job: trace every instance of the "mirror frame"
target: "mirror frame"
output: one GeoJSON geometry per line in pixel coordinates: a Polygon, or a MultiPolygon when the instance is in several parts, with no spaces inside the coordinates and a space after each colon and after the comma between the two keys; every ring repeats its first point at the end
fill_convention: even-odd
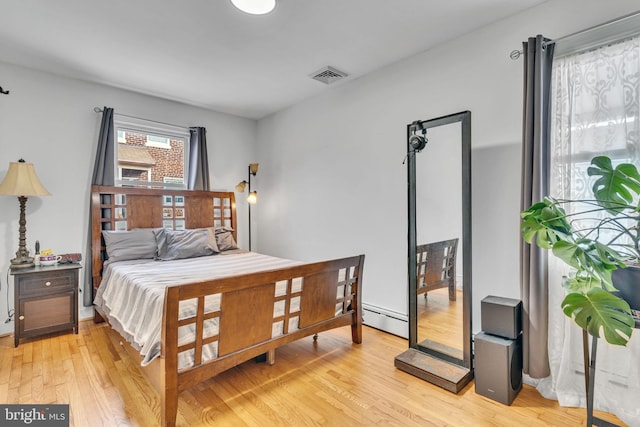
{"type": "Polygon", "coordinates": [[[472,356],[472,285],[471,192],[471,111],[465,111],[453,114],[419,122],[426,129],[461,122],[462,166],[462,248],[463,261],[462,266],[463,278],[462,282],[463,296],[463,341],[462,360],[440,350],[419,345],[417,341],[418,337],[417,320],[417,273],[416,268],[417,258],[416,249],[417,245],[416,190],[416,156],[420,153],[414,149],[410,143],[410,139],[415,122],[407,126],[408,180],[408,248],[409,328],[409,348],[460,366],[469,370],[469,380],[473,377],[472,356]]]}

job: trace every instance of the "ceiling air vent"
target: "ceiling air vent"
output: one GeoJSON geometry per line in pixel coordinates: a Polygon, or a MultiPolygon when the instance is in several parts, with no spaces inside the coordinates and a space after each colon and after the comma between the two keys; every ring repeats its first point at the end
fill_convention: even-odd
{"type": "Polygon", "coordinates": [[[310,75],[311,78],[319,81],[326,84],[331,84],[343,78],[348,76],[348,74],[338,70],[330,66],[327,66],[310,75]]]}

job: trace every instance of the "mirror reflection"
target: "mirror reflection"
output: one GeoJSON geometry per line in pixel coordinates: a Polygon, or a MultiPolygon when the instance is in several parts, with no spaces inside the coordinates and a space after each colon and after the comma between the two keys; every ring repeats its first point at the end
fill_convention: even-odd
{"type": "Polygon", "coordinates": [[[457,359],[463,359],[463,284],[462,200],[462,163],[461,122],[456,122],[427,129],[427,144],[421,152],[416,154],[416,237],[417,249],[416,253],[417,267],[417,346],[439,349],[457,359]]]}

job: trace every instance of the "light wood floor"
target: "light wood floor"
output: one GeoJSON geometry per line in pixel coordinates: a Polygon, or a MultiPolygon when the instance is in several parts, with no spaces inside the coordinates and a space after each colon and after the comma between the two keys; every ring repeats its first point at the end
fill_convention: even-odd
{"type": "MultiPolygon", "coordinates": [[[[278,349],[275,366],[250,361],[196,386],[180,395],[178,421],[181,426],[523,426],[585,426],[587,413],[581,408],[560,408],[555,401],[545,400],[532,388],[525,386],[511,407],[506,406],[475,394],[472,382],[457,396],[394,368],[394,357],[406,349],[406,340],[365,326],[363,345],[351,344],[349,327],[322,333],[315,345],[310,337],[278,349]]],[[[159,396],[142,375],[135,361],[130,358],[105,325],[95,325],[90,321],[83,321],[78,335],[68,334],[23,343],[17,348],[13,348],[13,337],[0,337],[0,403],[70,403],[71,426],[156,426],[159,422],[159,396]]],[[[598,414],[606,419],[619,423],[613,416],[598,414]]]]}
{"type": "Polygon", "coordinates": [[[417,296],[418,336],[418,342],[428,339],[462,351],[463,347],[463,295],[462,290],[457,290],[457,296],[455,301],[450,301],[448,288],[441,288],[427,293],[427,298],[422,294],[417,296]]]}

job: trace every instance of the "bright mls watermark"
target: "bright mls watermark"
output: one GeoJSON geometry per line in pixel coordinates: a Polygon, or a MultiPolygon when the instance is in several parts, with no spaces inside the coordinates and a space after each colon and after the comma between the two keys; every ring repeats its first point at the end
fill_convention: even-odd
{"type": "Polygon", "coordinates": [[[4,427],[23,426],[48,427],[69,427],[69,404],[38,405],[24,404],[18,404],[8,405],[0,404],[0,425],[4,427]]]}

